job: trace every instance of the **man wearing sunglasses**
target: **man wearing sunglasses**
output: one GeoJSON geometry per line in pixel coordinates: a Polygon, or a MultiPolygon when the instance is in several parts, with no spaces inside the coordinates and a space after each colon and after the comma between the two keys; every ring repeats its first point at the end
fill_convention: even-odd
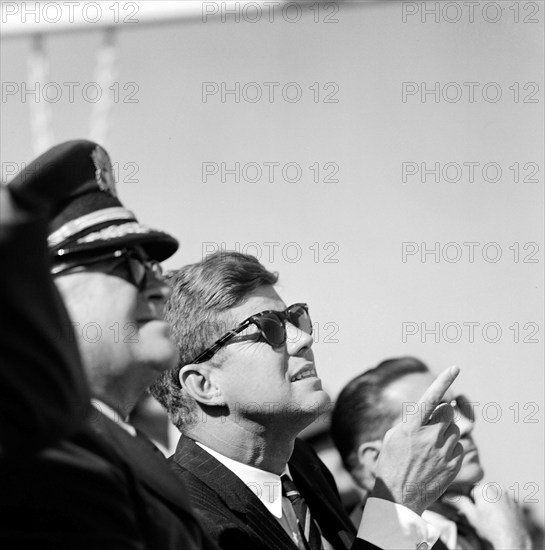
{"type": "Polygon", "coordinates": [[[274,288],[278,278],[250,256],[233,252],[221,252],[172,273],[169,280],[173,291],[165,312],[180,354],[176,368],[165,373],[151,389],[183,434],[171,460],[174,472],[185,482],[207,533],[225,550],[320,550],[326,546],[336,550],[357,549],[444,548],[436,531],[418,516],[437,497],[424,493],[405,495],[404,486],[431,478],[445,488],[455,475],[461,461],[461,449],[457,444],[458,428],[452,424],[452,408],[445,404],[435,411],[446,389],[458,374],[456,369],[447,370],[424,393],[421,404],[425,414],[392,433],[380,469],[381,478],[359,527],[355,529],[342,507],[333,477],[309,446],[296,438],[330,403],[314,365],[312,327],[308,306],[304,302],[287,306],[274,288]]]}
{"type": "MultiPolygon", "coordinates": [[[[162,309],[170,291],[163,278],[159,262],[174,254],[179,244],[170,234],[144,226],[117,199],[109,156],[98,144],[81,140],[58,145],[28,165],[7,187],[12,198],[22,204],[47,204],[47,244],[52,275],[71,317],[62,319],[52,306],[40,316],[42,323],[33,333],[17,333],[18,346],[37,362],[42,358],[31,350],[56,350],[57,338],[78,361],[76,343],[92,398],[93,408],[76,402],[82,413],[91,410],[82,428],[73,436],[33,456],[22,456],[0,475],[0,548],[53,548],[57,550],[183,550],[211,549],[215,547],[200,528],[187,498],[185,487],[174,477],[161,453],[127,421],[132,409],[148,387],[164,371],[174,366],[177,356],[162,309]]],[[[37,221],[43,232],[34,234],[35,243],[19,253],[31,256],[46,251],[46,214],[37,221]]],[[[26,290],[37,295],[54,284],[45,269],[35,279],[35,288],[26,290]]],[[[32,316],[33,302],[25,295],[20,307],[32,316]]],[[[29,386],[40,382],[28,377],[29,386]]]]}
{"type": "MultiPolygon", "coordinates": [[[[340,394],[333,410],[331,428],[332,436],[346,468],[363,491],[363,501],[352,513],[351,518],[355,524],[359,524],[367,498],[373,489],[376,480],[378,459],[382,451],[385,433],[397,423],[415,414],[421,414],[416,405],[421,394],[433,382],[434,377],[425,364],[412,356],[387,360],[358,376],[348,383],[340,394]]],[[[454,406],[456,423],[460,431],[460,442],[463,448],[463,458],[460,470],[445,493],[423,513],[423,517],[441,530],[441,538],[449,550],[485,550],[507,548],[521,550],[531,548],[520,514],[508,491],[504,491],[500,502],[487,502],[481,489],[484,472],[479,459],[478,449],[472,437],[476,405],[462,395],[455,396],[448,390],[443,399],[454,406]]]]}

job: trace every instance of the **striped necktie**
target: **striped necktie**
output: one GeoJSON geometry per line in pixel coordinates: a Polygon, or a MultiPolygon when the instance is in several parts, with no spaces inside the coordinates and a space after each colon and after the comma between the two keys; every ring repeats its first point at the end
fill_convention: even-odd
{"type": "Polygon", "coordinates": [[[310,512],[306,503],[297,489],[290,477],[285,474],[281,476],[282,490],[283,495],[287,497],[291,503],[297,519],[299,529],[304,541],[306,547],[310,550],[323,550],[320,532],[319,528],[312,518],[310,512]]]}

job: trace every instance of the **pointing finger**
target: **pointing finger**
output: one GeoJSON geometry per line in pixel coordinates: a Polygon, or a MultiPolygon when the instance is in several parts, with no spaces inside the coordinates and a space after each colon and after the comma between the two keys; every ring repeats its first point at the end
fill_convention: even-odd
{"type": "Polygon", "coordinates": [[[454,419],[454,409],[450,404],[442,402],[435,409],[431,414],[428,423],[428,425],[443,423],[450,424],[454,419]]]}
{"type": "Polygon", "coordinates": [[[424,425],[428,423],[433,413],[442,400],[445,393],[459,374],[460,370],[457,366],[452,366],[440,374],[428,388],[423,395],[418,403],[418,407],[422,414],[415,416],[413,421],[420,425],[424,425]]]}

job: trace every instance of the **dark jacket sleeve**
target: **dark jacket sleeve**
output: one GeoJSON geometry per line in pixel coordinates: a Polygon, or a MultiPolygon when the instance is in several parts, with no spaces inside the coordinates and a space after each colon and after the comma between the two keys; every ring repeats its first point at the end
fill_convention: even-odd
{"type": "Polygon", "coordinates": [[[0,187],[0,327],[0,458],[9,459],[43,447],[73,431],[85,418],[89,399],[76,342],[67,312],[50,275],[47,245],[47,225],[44,217],[17,207],[5,185],[0,187]]]}
{"type": "Polygon", "coordinates": [[[5,465],[0,475],[0,548],[33,548],[44,550],[147,550],[158,547],[145,545],[137,510],[137,486],[123,462],[115,457],[99,439],[90,437],[86,431],[35,454],[31,457],[22,457],[18,462],[5,465]]]}

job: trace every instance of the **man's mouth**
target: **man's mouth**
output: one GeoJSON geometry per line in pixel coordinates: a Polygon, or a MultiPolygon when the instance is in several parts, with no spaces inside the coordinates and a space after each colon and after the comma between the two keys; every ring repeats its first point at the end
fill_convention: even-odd
{"type": "Polygon", "coordinates": [[[143,317],[137,320],[137,324],[138,326],[142,326],[147,324],[153,322],[165,323],[166,324],[162,318],[152,317],[143,317]]]}
{"type": "Polygon", "coordinates": [[[314,366],[310,365],[300,370],[294,375],[290,378],[290,382],[293,382],[312,377],[317,377],[317,374],[315,369],[314,366]]]}

